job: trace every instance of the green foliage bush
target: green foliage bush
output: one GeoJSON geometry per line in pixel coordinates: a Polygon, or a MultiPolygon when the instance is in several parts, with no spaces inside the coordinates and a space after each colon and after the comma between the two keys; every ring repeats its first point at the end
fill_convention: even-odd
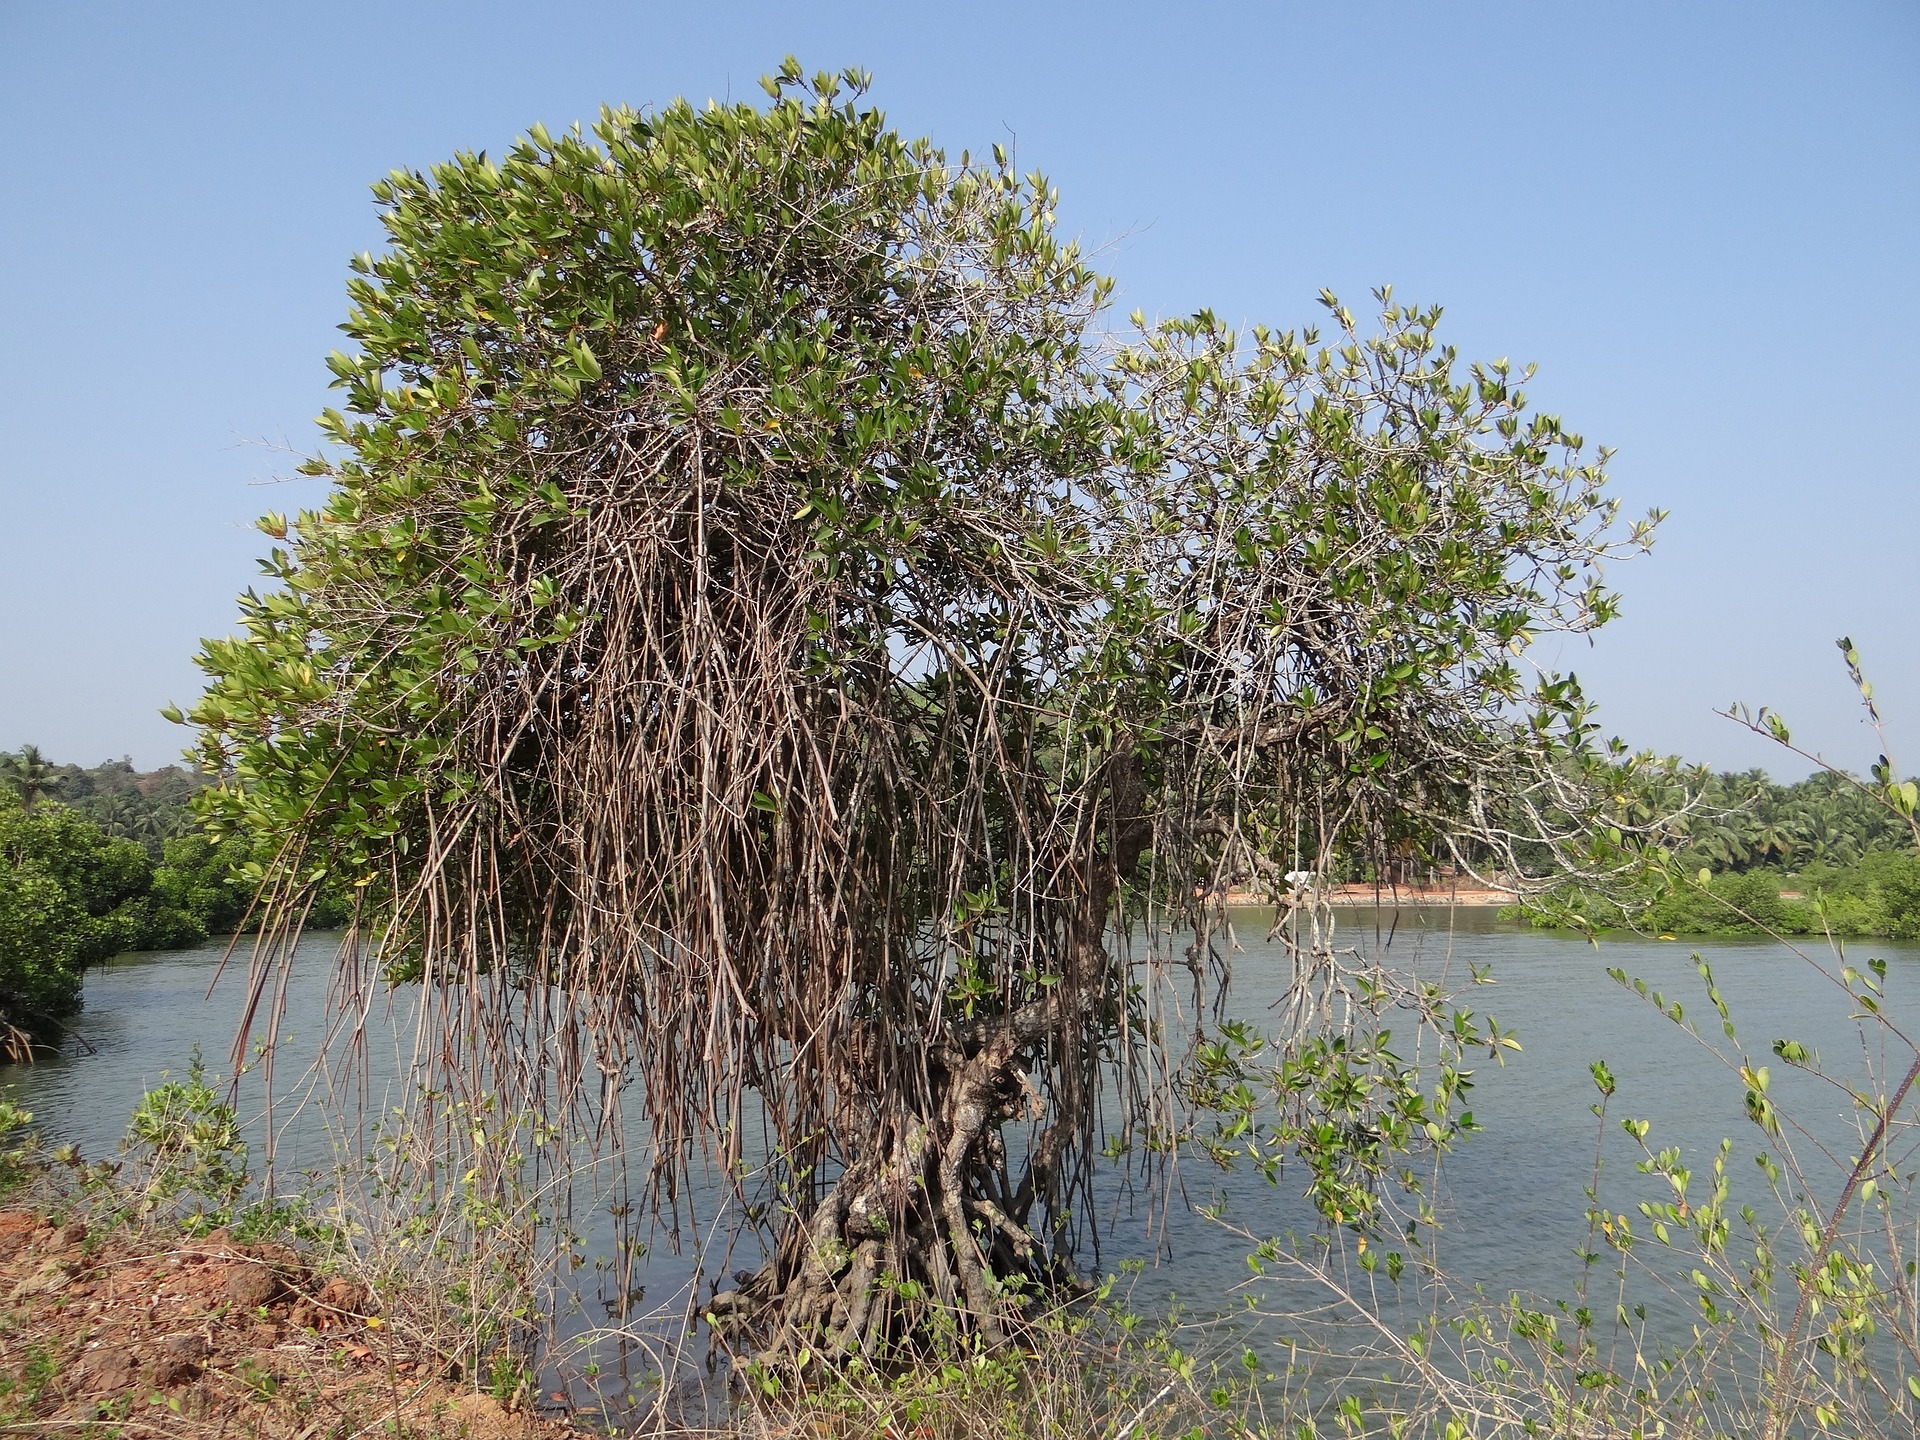
{"type": "Polygon", "coordinates": [[[185,1206],[188,1213],[211,1225],[228,1223],[248,1184],[248,1147],[242,1138],[236,1113],[209,1084],[201,1056],[196,1047],[185,1079],[164,1078],[161,1084],[146,1091],[132,1115],[122,1148],[144,1175],[143,1205],[152,1209],[162,1205],[185,1206]]]}
{"type": "Polygon", "coordinates": [[[79,1008],[81,967],[120,951],[153,942],[176,943],[192,928],[186,917],[154,905],[149,894],[153,869],[145,851],[136,842],[108,837],[99,827],[63,806],[44,802],[30,809],[11,794],[0,792],[0,1023],[32,1033],[45,1030],[79,1008]]]}
{"type": "MultiPolygon", "coordinates": [[[[80,997],[79,941],[87,917],[59,883],[36,868],[21,866],[0,871],[0,1025],[31,1032],[78,1009],[80,997]]],[[[0,827],[5,825],[5,810],[0,808],[0,827]]]]}
{"type": "MultiPolygon", "coordinates": [[[[29,806],[9,791],[0,790],[0,1027],[40,1036],[79,1010],[83,967],[126,951],[187,947],[241,924],[253,892],[243,870],[250,859],[245,842],[216,844],[197,831],[164,840],[158,866],[140,842],[107,834],[99,824],[68,805],[45,800],[29,806]]],[[[336,905],[318,916],[323,925],[339,912],[336,905]]]]}
{"type": "Polygon", "coordinates": [[[1528,918],[1537,926],[1606,929],[1624,925],[1674,937],[1763,935],[1920,939],[1920,853],[1879,848],[1848,864],[1811,863],[1796,875],[1772,868],[1732,872],[1692,871],[1682,860],[1665,877],[1646,881],[1637,894],[1604,896],[1580,890],[1503,913],[1528,918]]]}
{"type": "Polygon", "coordinates": [[[1663,933],[1696,935],[1719,934],[1805,933],[1813,926],[1809,907],[1782,899],[1779,874],[1752,870],[1748,873],[1715,875],[1704,886],[1696,882],[1674,884],[1653,903],[1645,923],[1663,933]]]}
{"type": "Polygon", "coordinates": [[[1797,881],[1815,915],[1815,929],[1823,925],[1837,934],[1876,936],[1899,939],[1920,939],[1920,854],[1886,850],[1869,853],[1852,866],[1808,865],[1797,881]]]}
{"type": "Polygon", "coordinates": [[[29,1150],[25,1142],[34,1118],[32,1113],[0,1097],[0,1201],[5,1199],[26,1179],[30,1166],[29,1150]]]}
{"type": "Polygon", "coordinates": [[[244,859],[238,846],[217,844],[197,830],[163,842],[163,862],[153,871],[152,894],[158,904],[191,920],[201,937],[235,930],[244,919],[252,894],[252,887],[235,867],[244,859]]]}
{"type": "Polygon", "coordinates": [[[1920,938],[1920,867],[1895,789],[1842,772],[1822,770],[1794,784],[1775,784],[1760,769],[1715,774],[1671,760],[1655,766],[1615,766],[1606,782],[1623,826],[1664,833],[1661,850],[1643,853],[1639,871],[1624,870],[1608,888],[1571,887],[1506,912],[1545,928],[1567,927],[1591,931],[1627,927],[1674,935],[1833,935],[1843,937],[1920,938]]]}
{"type": "MultiPolygon", "coordinates": [[[[1920,939],[1920,861],[1908,821],[1920,796],[1910,785],[1894,785],[1884,758],[1869,780],[1826,768],[1790,785],[1774,784],[1760,769],[1716,774],[1672,760],[1653,766],[1613,766],[1607,782],[1623,826],[1663,837],[1604,886],[1581,884],[1536,897],[1504,913],[1544,928],[1571,928],[1592,932],[1624,927],[1678,936],[1809,935],[1920,939]]],[[[1774,717],[1753,721],[1755,731],[1785,743],[1785,728],[1774,717]]]]}
{"type": "Polygon", "coordinates": [[[1670,886],[1649,908],[1645,924],[1661,933],[1680,935],[1739,935],[1743,934],[1820,935],[1906,939],[1920,937],[1920,854],[1883,850],[1871,852],[1850,865],[1813,864],[1796,876],[1768,870],[1712,875],[1705,884],[1681,882],[1670,886]],[[1799,898],[1783,898],[1782,889],[1798,893],[1799,898]]]}

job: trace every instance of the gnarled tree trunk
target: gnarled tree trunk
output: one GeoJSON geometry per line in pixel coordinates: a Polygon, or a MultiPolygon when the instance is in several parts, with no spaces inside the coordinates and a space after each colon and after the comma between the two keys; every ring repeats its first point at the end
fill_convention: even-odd
{"type": "Polygon", "coordinates": [[[1027,1069],[1052,1007],[1041,1004],[976,1036],[937,1047],[932,1059],[936,1111],[928,1116],[901,1117],[883,1149],[853,1155],[811,1213],[788,1220],[764,1265],[706,1306],[714,1320],[754,1335],[763,1359],[874,1353],[884,1343],[905,1340],[939,1310],[988,1345],[997,1345],[1031,1300],[1075,1285],[1066,1257],[1032,1221],[1051,1163],[1052,1131],[1044,1130],[1015,1185],[1000,1127],[1040,1103],[1027,1069]]]}

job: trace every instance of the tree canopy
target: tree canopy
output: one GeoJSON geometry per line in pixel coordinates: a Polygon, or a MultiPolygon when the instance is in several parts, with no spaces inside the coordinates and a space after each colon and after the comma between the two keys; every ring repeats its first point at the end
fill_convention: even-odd
{"type": "Polygon", "coordinates": [[[994,1339],[1029,1286],[1066,1272],[1099,1150],[1163,1138],[1175,1121],[1172,996],[1225,978],[1223,891],[1249,883],[1275,894],[1298,964],[1287,1024],[1337,1027],[1379,1000],[1298,882],[1348,857],[1420,853],[1509,868],[1518,843],[1561,850],[1579,837],[1586,706],[1570,678],[1527,675],[1525,649],[1544,630],[1589,631],[1615,613],[1598,565],[1646,531],[1617,532],[1603,468],[1554,417],[1533,414],[1506,363],[1466,366],[1435,334],[1440,313],[1382,301],[1375,335],[1328,295],[1328,329],[1231,331],[1207,314],[1115,335],[1098,327],[1109,285],[1061,235],[1048,183],[900,136],[860,100],[860,75],[803,77],[794,64],[768,83],[772,103],[605,110],[590,133],[533,131],[498,161],[475,153],[379,184],[388,249],[356,259],[325,451],[306,468],[334,484],[319,510],[266,520],[271,588],[243,597],[243,633],[204,646],[208,691],[195,707],[209,820],[267,845],[262,965],[286,960],[317,885],[345,885],[358,900],[342,976],[419,980],[439,996],[441,1091],[488,1087],[602,1114],[630,1083],[646,1112],[655,1198],[671,1201],[698,1155],[765,1165],[780,1216],[766,1268],[715,1308],[764,1321],[773,1344],[863,1350],[942,1304],[994,1339]]]}

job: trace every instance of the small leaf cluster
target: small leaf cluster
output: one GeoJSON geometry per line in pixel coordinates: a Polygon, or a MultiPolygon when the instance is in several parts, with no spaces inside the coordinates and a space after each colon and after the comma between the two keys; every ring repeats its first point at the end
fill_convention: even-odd
{"type": "MultiPolygon", "coordinates": [[[[1370,1025],[1277,1042],[1244,1022],[1229,1021],[1195,1047],[1187,1078],[1200,1120],[1190,1139],[1222,1169],[1245,1163],[1276,1186],[1291,1165],[1304,1170],[1304,1193],[1328,1228],[1352,1233],[1363,1270],[1381,1266],[1397,1282],[1408,1257],[1396,1244],[1423,1245],[1421,1230],[1435,1223],[1426,1175],[1434,1163],[1480,1127],[1465,1102],[1475,1083],[1463,1060],[1476,1049],[1502,1061],[1521,1045],[1494,1020],[1457,1008],[1411,1019],[1440,1038],[1440,1054],[1423,1066],[1395,1052],[1392,1031],[1380,1023],[1392,1007],[1379,1000],[1370,1025]]],[[[1255,1256],[1256,1260],[1278,1258],[1275,1240],[1255,1256]]],[[[1432,990],[1424,998],[1437,1004],[1445,998],[1432,990]]]]}

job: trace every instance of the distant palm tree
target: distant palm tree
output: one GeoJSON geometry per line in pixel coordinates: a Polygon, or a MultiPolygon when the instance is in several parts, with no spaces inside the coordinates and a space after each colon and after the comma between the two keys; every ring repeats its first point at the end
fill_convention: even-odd
{"type": "Polygon", "coordinates": [[[125,838],[135,838],[135,830],[140,814],[138,805],[122,790],[100,798],[92,807],[91,812],[107,834],[125,838]]]}
{"type": "Polygon", "coordinates": [[[187,827],[187,816],[176,809],[169,810],[149,804],[140,809],[132,822],[128,833],[134,838],[144,842],[158,853],[158,846],[163,842],[184,832],[187,827]]]}
{"type": "Polygon", "coordinates": [[[38,799],[56,793],[58,786],[57,772],[35,745],[23,744],[17,753],[0,756],[0,782],[17,795],[29,810],[38,799]]]}
{"type": "Polygon", "coordinates": [[[1776,815],[1763,821],[1753,843],[1759,860],[1789,865],[1806,849],[1808,827],[1806,819],[1797,813],[1783,816],[1776,815]]]}

